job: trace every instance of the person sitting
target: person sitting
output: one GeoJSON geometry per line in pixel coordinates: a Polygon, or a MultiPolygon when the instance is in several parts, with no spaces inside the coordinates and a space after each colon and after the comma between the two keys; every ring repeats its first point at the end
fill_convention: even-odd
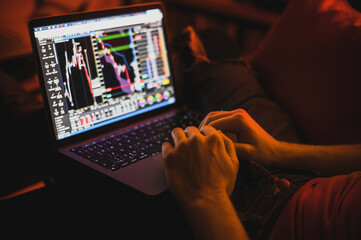
{"type": "MultiPolygon", "coordinates": [[[[299,101],[295,103],[297,96],[292,96],[292,103],[282,105],[289,107],[287,110],[269,98],[249,62],[255,65],[258,74],[261,69],[261,77],[269,76],[278,83],[292,84],[286,76],[295,77],[294,84],[301,87],[305,83],[295,81],[307,74],[299,74],[298,70],[305,72],[304,66],[310,66],[309,72],[313,73],[312,78],[325,76],[327,64],[322,64],[319,72],[304,52],[318,54],[311,49],[324,50],[325,56],[316,56],[318,60],[327,58],[329,45],[346,38],[332,40],[334,36],[339,36],[338,32],[355,28],[361,16],[344,1],[296,1],[290,2],[281,19],[255,55],[266,52],[266,60],[246,60],[240,57],[240,52],[236,45],[226,37],[211,44],[212,38],[223,36],[212,31],[196,33],[192,27],[186,28],[182,37],[174,41],[177,64],[175,69],[179,79],[183,80],[184,100],[197,110],[208,114],[200,126],[189,127],[184,130],[175,128],[172,133],[174,144],[163,143],[163,154],[169,188],[183,209],[188,218],[196,238],[205,239],[359,239],[361,234],[361,207],[358,202],[361,194],[361,147],[355,135],[360,128],[353,120],[352,125],[356,132],[352,134],[342,120],[350,111],[336,115],[340,126],[330,139],[332,145],[310,144],[302,144],[302,138],[288,112],[292,110],[298,120],[308,120],[303,125],[304,134],[322,142],[327,142],[326,127],[321,129],[320,133],[313,134],[309,126],[320,126],[323,122],[311,125],[311,117],[302,115],[288,106],[302,106],[301,112],[306,112],[307,106],[300,105],[299,101]],[[287,69],[281,68],[274,52],[272,46],[279,42],[281,38],[307,36],[307,30],[314,31],[330,21],[339,23],[327,32],[331,39],[315,43],[314,36],[305,39],[309,45],[304,46],[297,41],[283,41],[287,46],[279,46],[278,58],[287,62],[289,55],[283,48],[303,47],[303,51],[298,55],[304,65],[298,68],[297,61],[289,62],[287,69]],[[321,24],[302,28],[307,23],[302,16],[321,24]],[[343,141],[347,140],[348,144],[336,144],[337,132],[343,141]],[[273,61],[278,68],[267,69],[265,63],[269,64],[273,61]],[[344,24],[339,24],[348,15],[350,21],[344,24]],[[284,29],[292,31],[289,37],[283,33],[284,29]],[[297,18],[293,17],[296,12],[304,15],[297,18]],[[218,47],[221,43],[224,47],[221,52],[218,47]],[[203,44],[201,39],[206,39],[208,43],[203,44]],[[300,31],[295,31],[295,23],[300,31]]],[[[273,86],[279,99],[285,101],[285,97],[291,97],[289,93],[279,96],[281,91],[273,86]]],[[[354,81],[354,71],[347,71],[346,82],[354,81]]],[[[359,116],[352,107],[348,108],[354,116],[359,116]]],[[[340,49],[341,54],[354,48],[340,49]]],[[[333,72],[345,74],[342,70],[336,71],[332,70],[328,76],[333,72]]],[[[311,109],[316,114],[315,109],[321,111],[319,106],[311,109]]],[[[332,60],[336,55],[340,52],[334,51],[332,60]]],[[[321,97],[330,96],[327,91],[321,97]]],[[[319,120],[327,117],[317,115],[319,120]]],[[[350,86],[343,84],[342,89],[350,86]]],[[[356,34],[353,30],[347,33],[356,34]]],[[[317,93],[312,99],[317,99],[317,93]]],[[[353,100],[353,106],[358,104],[353,100]]],[[[272,84],[263,79],[268,85],[272,84]]]]}
{"type": "Polygon", "coordinates": [[[197,239],[249,239],[246,229],[239,218],[230,198],[235,186],[240,161],[253,161],[265,167],[274,167],[310,171],[329,178],[318,177],[309,181],[294,193],[280,215],[270,235],[270,239],[357,239],[361,233],[361,208],[359,201],[361,194],[361,172],[354,172],[361,169],[361,145],[317,146],[297,144],[278,141],[261,128],[244,110],[238,109],[233,111],[210,112],[198,128],[191,126],[184,130],[177,128],[172,131],[174,146],[169,142],[163,143],[162,150],[165,163],[167,180],[170,189],[187,216],[197,239]],[[225,134],[236,133],[236,142],[232,142],[225,134]]]}

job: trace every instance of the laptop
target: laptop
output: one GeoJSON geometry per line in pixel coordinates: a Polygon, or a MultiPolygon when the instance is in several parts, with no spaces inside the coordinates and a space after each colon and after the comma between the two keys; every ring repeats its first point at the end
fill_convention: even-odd
{"type": "Polygon", "coordinates": [[[171,140],[170,133],[173,128],[179,126],[198,125],[201,119],[198,115],[183,110],[177,99],[176,89],[170,61],[163,5],[156,3],[114,9],[35,19],[31,20],[28,25],[34,54],[37,65],[40,84],[54,148],[62,154],[75,160],[148,195],[156,195],[167,189],[164,167],[161,154],[161,143],[171,140]]]}

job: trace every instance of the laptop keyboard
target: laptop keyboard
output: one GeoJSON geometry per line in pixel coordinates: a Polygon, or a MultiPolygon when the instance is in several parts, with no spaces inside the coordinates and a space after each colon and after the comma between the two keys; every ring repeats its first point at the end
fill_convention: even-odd
{"type": "Polygon", "coordinates": [[[198,126],[203,118],[192,113],[180,112],[173,115],[158,119],[117,134],[112,135],[87,144],[70,149],[70,151],[99,165],[110,170],[114,171],[151,156],[153,156],[161,152],[161,146],[164,141],[171,141],[171,132],[175,127],[179,127],[183,129],[189,126],[198,126]]]}

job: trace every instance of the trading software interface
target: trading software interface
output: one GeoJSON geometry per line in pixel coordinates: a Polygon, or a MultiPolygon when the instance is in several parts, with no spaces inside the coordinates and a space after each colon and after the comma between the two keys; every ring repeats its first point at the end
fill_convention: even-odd
{"type": "Polygon", "coordinates": [[[162,22],[163,15],[159,9],[151,9],[143,12],[71,22],[34,28],[49,105],[57,139],[61,139],[135,115],[171,104],[175,102],[174,91],[171,80],[162,22]]]}

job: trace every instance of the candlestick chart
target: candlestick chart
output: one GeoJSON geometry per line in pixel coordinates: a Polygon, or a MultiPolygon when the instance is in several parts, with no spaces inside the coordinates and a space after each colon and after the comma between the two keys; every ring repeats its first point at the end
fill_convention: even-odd
{"type": "Polygon", "coordinates": [[[94,60],[94,55],[92,50],[91,41],[88,37],[84,37],[56,43],[56,49],[60,70],[62,76],[64,92],[68,107],[68,109],[77,109],[92,105],[96,102],[91,82],[94,77],[97,76],[96,68],[94,60]]]}

